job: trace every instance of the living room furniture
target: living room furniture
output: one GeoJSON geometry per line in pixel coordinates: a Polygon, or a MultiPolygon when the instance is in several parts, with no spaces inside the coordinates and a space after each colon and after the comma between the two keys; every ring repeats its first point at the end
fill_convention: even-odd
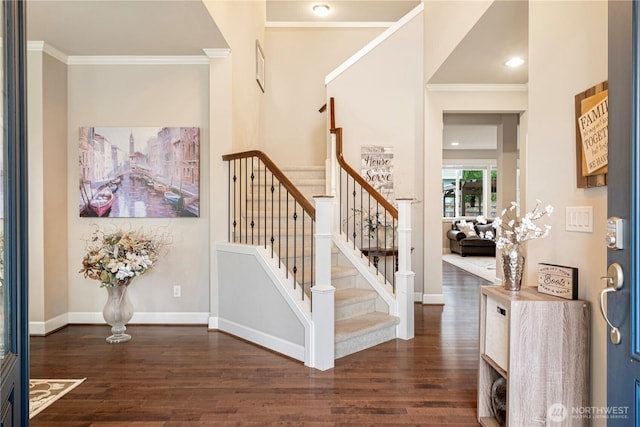
{"type": "Polygon", "coordinates": [[[495,232],[491,223],[482,224],[475,221],[466,221],[456,220],[452,222],[451,229],[447,231],[447,237],[450,243],[450,249],[452,253],[456,253],[464,257],[468,255],[485,256],[495,256],[496,248],[494,236],[495,232]],[[492,237],[486,237],[489,231],[492,237]]]}
{"type": "Polygon", "coordinates": [[[482,286],[480,292],[480,316],[478,392],[478,420],[482,426],[500,426],[498,419],[502,417],[493,408],[491,391],[502,384],[500,378],[506,379],[505,414],[506,426],[514,427],[540,425],[557,425],[588,426],[588,417],[571,418],[573,408],[584,408],[588,406],[589,338],[590,308],[588,302],[579,300],[568,300],[539,293],[532,287],[524,287],[518,292],[507,291],[500,286],[482,286]]]}

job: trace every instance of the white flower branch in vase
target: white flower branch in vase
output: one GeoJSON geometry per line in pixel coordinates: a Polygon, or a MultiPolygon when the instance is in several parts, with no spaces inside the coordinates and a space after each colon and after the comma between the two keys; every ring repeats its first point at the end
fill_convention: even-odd
{"type": "Polygon", "coordinates": [[[502,250],[504,277],[504,285],[506,289],[516,291],[520,289],[525,259],[523,245],[526,241],[548,237],[551,227],[548,223],[541,228],[534,222],[545,216],[550,216],[554,210],[553,206],[547,205],[543,210],[541,201],[537,200],[534,208],[522,217],[512,216],[513,211],[520,205],[515,202],[511,202],[511,206],[503,210],[500,217],[495,218],[492,224],[496,232],[496,248],[502,250]]]}

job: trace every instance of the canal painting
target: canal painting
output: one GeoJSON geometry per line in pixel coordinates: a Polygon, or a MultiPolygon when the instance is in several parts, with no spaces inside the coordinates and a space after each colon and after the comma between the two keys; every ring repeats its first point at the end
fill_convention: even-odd
{"type": "Polygon", "coordinates": [[[122,218],[142,217],[149,218],[199,217],[199,127],[82,127],[79,131],[79,213],[81,217],[99,217],[122,218]]]}

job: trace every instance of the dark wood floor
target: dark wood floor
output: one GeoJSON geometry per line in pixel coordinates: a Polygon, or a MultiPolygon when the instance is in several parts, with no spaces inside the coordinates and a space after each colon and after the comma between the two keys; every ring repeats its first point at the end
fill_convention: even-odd
{"type": "Polygon", "coordinates": [[[47,337],[31,337],[31,378],[86,378],[85,382],[31,420],[31,426],[110,426],[202,426],[241,425],[370,426],[389,425],[476,426],[476,398],[478,331],[478,286],[488,283],[444,262],[445,306],[416,306],[415,340],[395,340],[338,360],[334,369],[321,372],[223,333],[209,332],[202,326],[128,326],[133,339],[127,343],[111,345],[103,341],[109,331],[107,326],[69,326],[47,337]]]}

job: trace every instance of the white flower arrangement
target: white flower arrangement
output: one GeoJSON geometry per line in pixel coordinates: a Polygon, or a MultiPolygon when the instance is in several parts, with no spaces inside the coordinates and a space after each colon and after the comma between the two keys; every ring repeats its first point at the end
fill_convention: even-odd
{"type": "MultiPolygon", "coordinates": [[[[551,226],[545,224],[543,229],[539,227],[533,222],[545,216],[550,216],[554,209],[552,205],[548,205],[543,209],[541,209],[542,202],[538,200],[533,210],[525,214],[525,217],[511,217],[510,213],[514,211],[519,205],[515,202],[511,202],[511,207],[503,209],[501,216],[494,219],[492,224],[496,232],[496,248],[501,249],[512,250],[526,241],[541,238],[545,238],[549,233],[551,226]]],[[[479,217],[478,221],[486,223],[485,218],[479,217]]]]}
{"type": "Polygon", "coordinates": [[[107,233],[97,228],[93,233],[90,241],[87,245],[87,251],[82,262],[83,267],[79,272],[92,279],[100,281],[102,287],[109,286],[129,285],[134,278],[147,272],[154,266],[160,255],[163,247],[168,243],[167,236],[155,233],[145,234],[142,230],[136,231],[127,231],[117,230],[111,233],[107,233]]]}

